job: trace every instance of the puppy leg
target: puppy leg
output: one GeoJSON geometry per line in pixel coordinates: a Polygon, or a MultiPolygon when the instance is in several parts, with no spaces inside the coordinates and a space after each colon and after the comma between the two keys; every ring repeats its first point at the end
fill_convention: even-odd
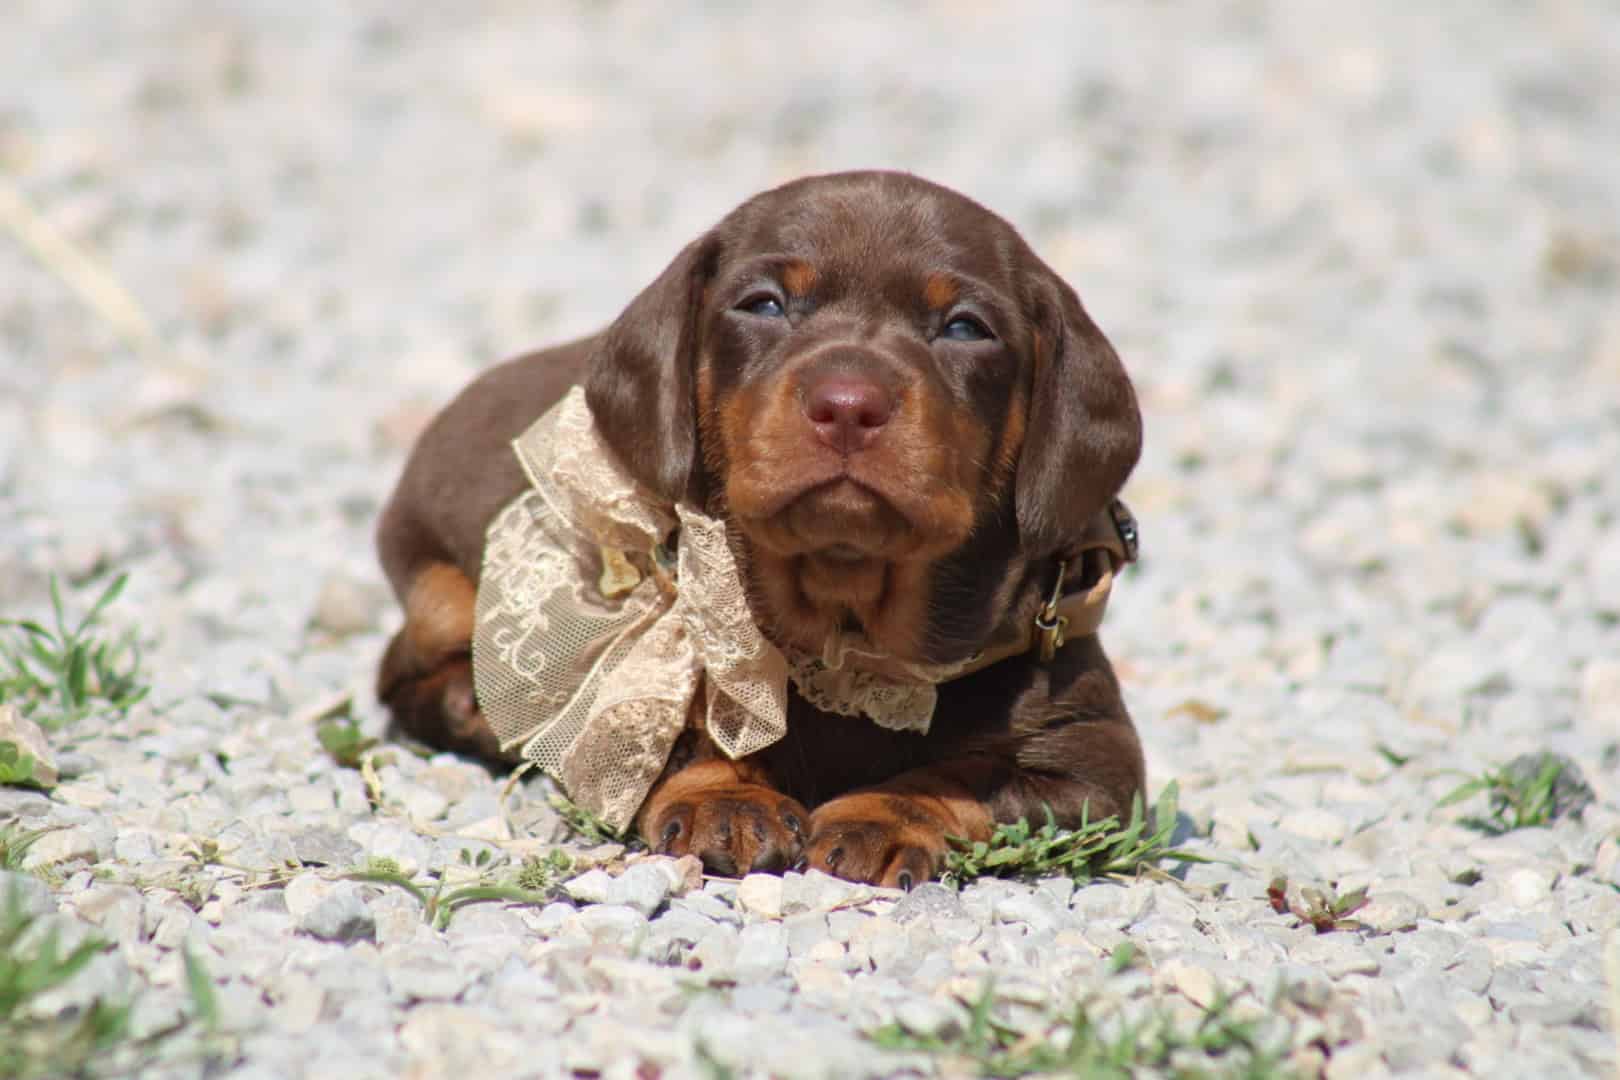
{"type": "Polygon", "coordinates": [[[709,872],[737,877],[755,870],[780,872],[796,864],[802,851],[805,825],[811,817],[801,804],[772,787],[765,769],[747,760],[733,761],[717,755],[686,763],[677,758],[655,786],[638,814],[637,830],[652,851],[679,856],[689,853],[698,855],[709,872]]]}
{"type": "Polygon", "coordinates": [[[388,646],[379,669],[377,691],[379,699],[390,708],[396,726],[411,736],[434,747],[496,760],[503,759],[496,737],[480,712],[475,699],[470,659],[476,588],[461,570],[447,563],[432,563],[416,575],[405,595],[406,623],[388,646]]]}
{"type": "Polygon", "coordinates": [[[952,836],[970,842],[990,839],[995,822],[1009,823],[1024,817],[1038,823],[1049,807],[1059,826],[1073,828],[1083,821],[1128,814],[1132,796],[1144,787],[1140,743],[1128,722],[1073,722],[1012,740],[1000,750],[910,770],[882,784],[828,801],[811,814],[807,859],[809,866],[848,879],[907,889],[940,873],[952,836]]]}

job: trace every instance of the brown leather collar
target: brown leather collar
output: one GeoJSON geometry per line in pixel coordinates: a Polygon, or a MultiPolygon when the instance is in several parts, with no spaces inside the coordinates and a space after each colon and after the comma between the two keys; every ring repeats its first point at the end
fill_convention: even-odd
{"type": "Polygon", "coordinates": [[[970,661],[956,677],[966,676],[1007,658],[1037,649],[1041,662],[1050,662],[1067,641],[1080,639],[1096,633],[1104,617],[1115,574],[1138,557],[1139,535],[1136,520],[1122,501],[1116,499],[1095,516],[1071,552],[1055,561],[1052,590],[1031,621],[1019,624],[1015,637],[993,643],[970,661]]]}

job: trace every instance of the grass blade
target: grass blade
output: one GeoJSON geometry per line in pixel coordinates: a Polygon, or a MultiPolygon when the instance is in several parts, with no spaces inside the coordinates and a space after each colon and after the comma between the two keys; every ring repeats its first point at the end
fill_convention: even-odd
{"type": "Polygon", "coordinates": [[[218,1030],[220,1019],[218,1000],[212,980],[201,962],[190,948],[186,947],[182,953],[187,984],[198,1018],[211,1033],[218,1030]]]}
{"type": "Polygon", "coordinates": [[[96,623],[102,613],[123,591],[128,579],[127,572],[119,575],[104,591],[81,621],[74,634],[75,637],[80,636],[91,626],[96,623]]]}

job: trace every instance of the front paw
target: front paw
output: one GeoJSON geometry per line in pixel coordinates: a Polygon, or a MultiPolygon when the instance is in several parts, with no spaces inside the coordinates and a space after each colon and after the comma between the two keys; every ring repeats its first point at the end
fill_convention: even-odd
{"type": "Polygon", "coordinates": [[[938,875],[949,847],[945,824],[923,801],[907,795],[870,792],[845,796],[824,804],[811,815],[807,866],[845,879],[907,890],[938,875]]]}
{"type": "Polygon", "coordinates": [[[803,850],[805,824],[810,816],[798,801],[760,784],[730,783],[680,785],[682,789],[650,800],[639,825],[643,839],[653,851],[678,856],[695,853],[707,872],[727,876],[740,876],[753,871],[780,872],[797,863],[803,850]]]}

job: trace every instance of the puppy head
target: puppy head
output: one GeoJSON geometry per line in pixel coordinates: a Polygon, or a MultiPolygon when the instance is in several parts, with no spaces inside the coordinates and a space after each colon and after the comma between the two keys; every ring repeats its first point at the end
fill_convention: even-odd
{"type": "Polygon", "coordinates": [[[588,399],[604,436],[638,480],[668,499],[692,501],[729,517],[744,541],[755,612],[777,642],[819,652],[831,636],[858,629],[887,653],[903,658],[945,660],[969,653],[1001,622],[1021,569],[1066,547],[1123,484],[1140,451],[1141,428],[1133,391],[1117,357],[1074,294],[1002,219],[954,192],[901,173],[848,173],[796,181],[750,200],[685,250],[603,335],[587,384],[588,399]]]}

